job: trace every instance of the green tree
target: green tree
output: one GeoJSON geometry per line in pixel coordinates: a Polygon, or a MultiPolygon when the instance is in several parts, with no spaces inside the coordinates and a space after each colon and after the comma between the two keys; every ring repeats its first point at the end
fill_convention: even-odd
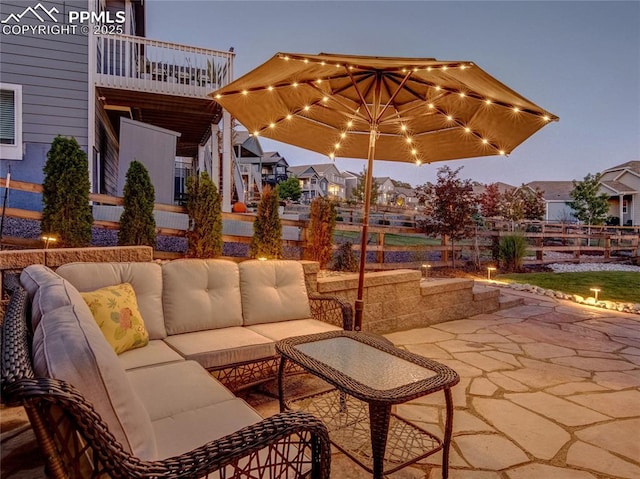
{"type": "Polygon", "coordinates": [[[317,197],[312,202],[310,206],[309,239],[309,244],[305,251],[305,257],[310,260],[319,261],[321,269],[325,269],[333,254],[333,235],[335,227],[337,214],[334,202],[324,197],[317,197]]]}
{"type": "MultiPolygon", "coordinates": [[[[352,189],[352,193],[351,195],[354,200],[359,203],[364,203],[365,199],[365,191],[367,170],[365,166],[362,171],[357,180],[356,186],[352,189]]],[[[370,199],[371,205],[376,205],[379,197],[380,191],[380,186],[376,180],[372,177],[372,186],[370,194],[370,199]]]]}
{"type": "Polygon", "coordinates": [[[574,210],[574,217],[590,226],[595,225],[603,224],[607,217],[609,209],[609,196],[605,193],[599,193],[601,174],[597,174],[593,175],[589,173],[584,177],[583,181],[573,181],[573,188],[570,195],[573,200],[567,204],[574,210]]]}
{"type": "Polygon", "coordinates": [[[458,240],[472,236],[475,231],[474,215],[477,213],[476,200],[470,179],[461,180],[457,175],[463,167],[453,170],[446,166],[437,169],[437,180],[436,184],[428,183],[417,188],[419,200],[426,205],[426,209],[430,214],[430,219],[419,223],[421,228],[427,234],[451,238],[452,256],[452,264],[455,268],[454,242],[458,240]]]}
{"type": "Polygon", "coordinates": [[[43,170],[44,174],[42,199],[44,206],[41,224],[42,233],[52,234],[58,237],[60,246],[71,247],[83,247],[90,244],[92,236],[91,228],[93,223],[92,211],[89,202],[90,186],[87,157],[80,147],[75,138],[68,138],[58,135],[52,142],[43,170]]]}
{"type": "Polygon", "coordinates": [[[300,180],[294,176],[290,176],[287,180],[281,182],[277,185],[277,189],[278,195],[281,200],[285,200],[298,201],[302,194],[302,190],[300,184],[300,180]]]}
{"type": "Polygon", "coordinates": [[[250,245],[250,257],[255,258],[262,258],[273,259],[282,257],[282,228],[280,218],[278,213],[279,201],[277,190],[267,186],[263,188],[260,203],[259,201],[256,218],[253,224],[254,233],[250,245]]]}
{"type": "Polygon", "coordinates": [[[187,195],[186,210],[189,217],[189,228],[186,233],[188,245],[187,256],[198,258],[211,258],[220,256],[223,250],[221,198],[216,187],[210,178],[207,172],[203,172],[199,175],[192,176],[187,179],[187,195]]]}
{"type": "Polygon", "coordinates": [[[153,213],[155,198],[155,191],[147,169],[141,162],[134,160],[130,164],[126,174],[126,178],[123,192],[124,202],[124,208],[120,218],[120,229],[118,235],[118,245],[145,245],[154,247],[156,242],[156,225],[153,213]]]}
{"type": "Polygon", "coordinates": [[[522,221],[524,218],[524,208],[525,210],[523,195],[520,193],[518,188],[513,188],[506,191],[502,196],[501,211],[501,216],[511,222],[511,231],[514,231],[516,222],[522,221]]]}

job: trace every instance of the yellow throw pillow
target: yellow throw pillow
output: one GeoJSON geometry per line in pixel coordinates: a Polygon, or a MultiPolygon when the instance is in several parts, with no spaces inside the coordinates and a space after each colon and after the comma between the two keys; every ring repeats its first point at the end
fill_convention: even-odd
{"type": "Polygon", "coordinates": [[[146,346],[150,340],[138,307],[136,297],[132,286],[128,282],[117,285],[109,286],[95,291],[80,293],[89,307],[95,320],[109,343],[117,354],[136,348],[146,346]]]}

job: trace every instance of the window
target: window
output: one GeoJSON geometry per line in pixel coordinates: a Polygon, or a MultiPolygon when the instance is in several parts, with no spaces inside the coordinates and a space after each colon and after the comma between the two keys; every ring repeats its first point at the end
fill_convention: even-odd
{"type": "Polygon", "coordinates": [[[12,160],[22,159],[22,85],[0,84],[0,158],[12,160]]]}
{"type": "Polygon", "coordinates": [[[623,214],[627,214],[628,212],[628,202],[627,200],[623,200],[622,208],[622,212],[623,214]]]}

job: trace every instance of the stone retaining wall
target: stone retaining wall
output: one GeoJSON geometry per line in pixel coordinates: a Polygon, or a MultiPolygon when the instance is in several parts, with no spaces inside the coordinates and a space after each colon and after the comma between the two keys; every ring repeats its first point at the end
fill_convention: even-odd
{"type": "MultiPolygon", "coordinates": [[[[365,277],[363,330],[380,334],[414,328],[467,317],[477,314],[495,311],[499,308],[498,300],[499,290],[492,288],[474,286],[474,280],[454,278],[433,279],[422,279],[419,272],[412,270],[396,270],[390,271],[367,273],[365,277]]],[[[357,295],[358,274],[345,274],[341,275],[316,277],[317,291],[323,294],[335,296],[347,300],[354,306],[357,295]]]]}

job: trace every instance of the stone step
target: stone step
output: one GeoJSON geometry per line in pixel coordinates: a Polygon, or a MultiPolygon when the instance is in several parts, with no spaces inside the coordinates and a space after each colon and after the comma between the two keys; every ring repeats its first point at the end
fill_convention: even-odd
{"type": "Polygon", "coordinates": [[[472,290],[473,292],[473,297],[474,301],[478,301],[491,299],[500,297],[500,291],[498,288],[486,286],[478,285],[474,285],[472,290]]]}
{"type": "Polygon", "coordinates": [[[501,310],[507,309],[523,305],[524,303],[524,298],[511,295],[500,294],[498,298],[499,308],[501,310]]]}

